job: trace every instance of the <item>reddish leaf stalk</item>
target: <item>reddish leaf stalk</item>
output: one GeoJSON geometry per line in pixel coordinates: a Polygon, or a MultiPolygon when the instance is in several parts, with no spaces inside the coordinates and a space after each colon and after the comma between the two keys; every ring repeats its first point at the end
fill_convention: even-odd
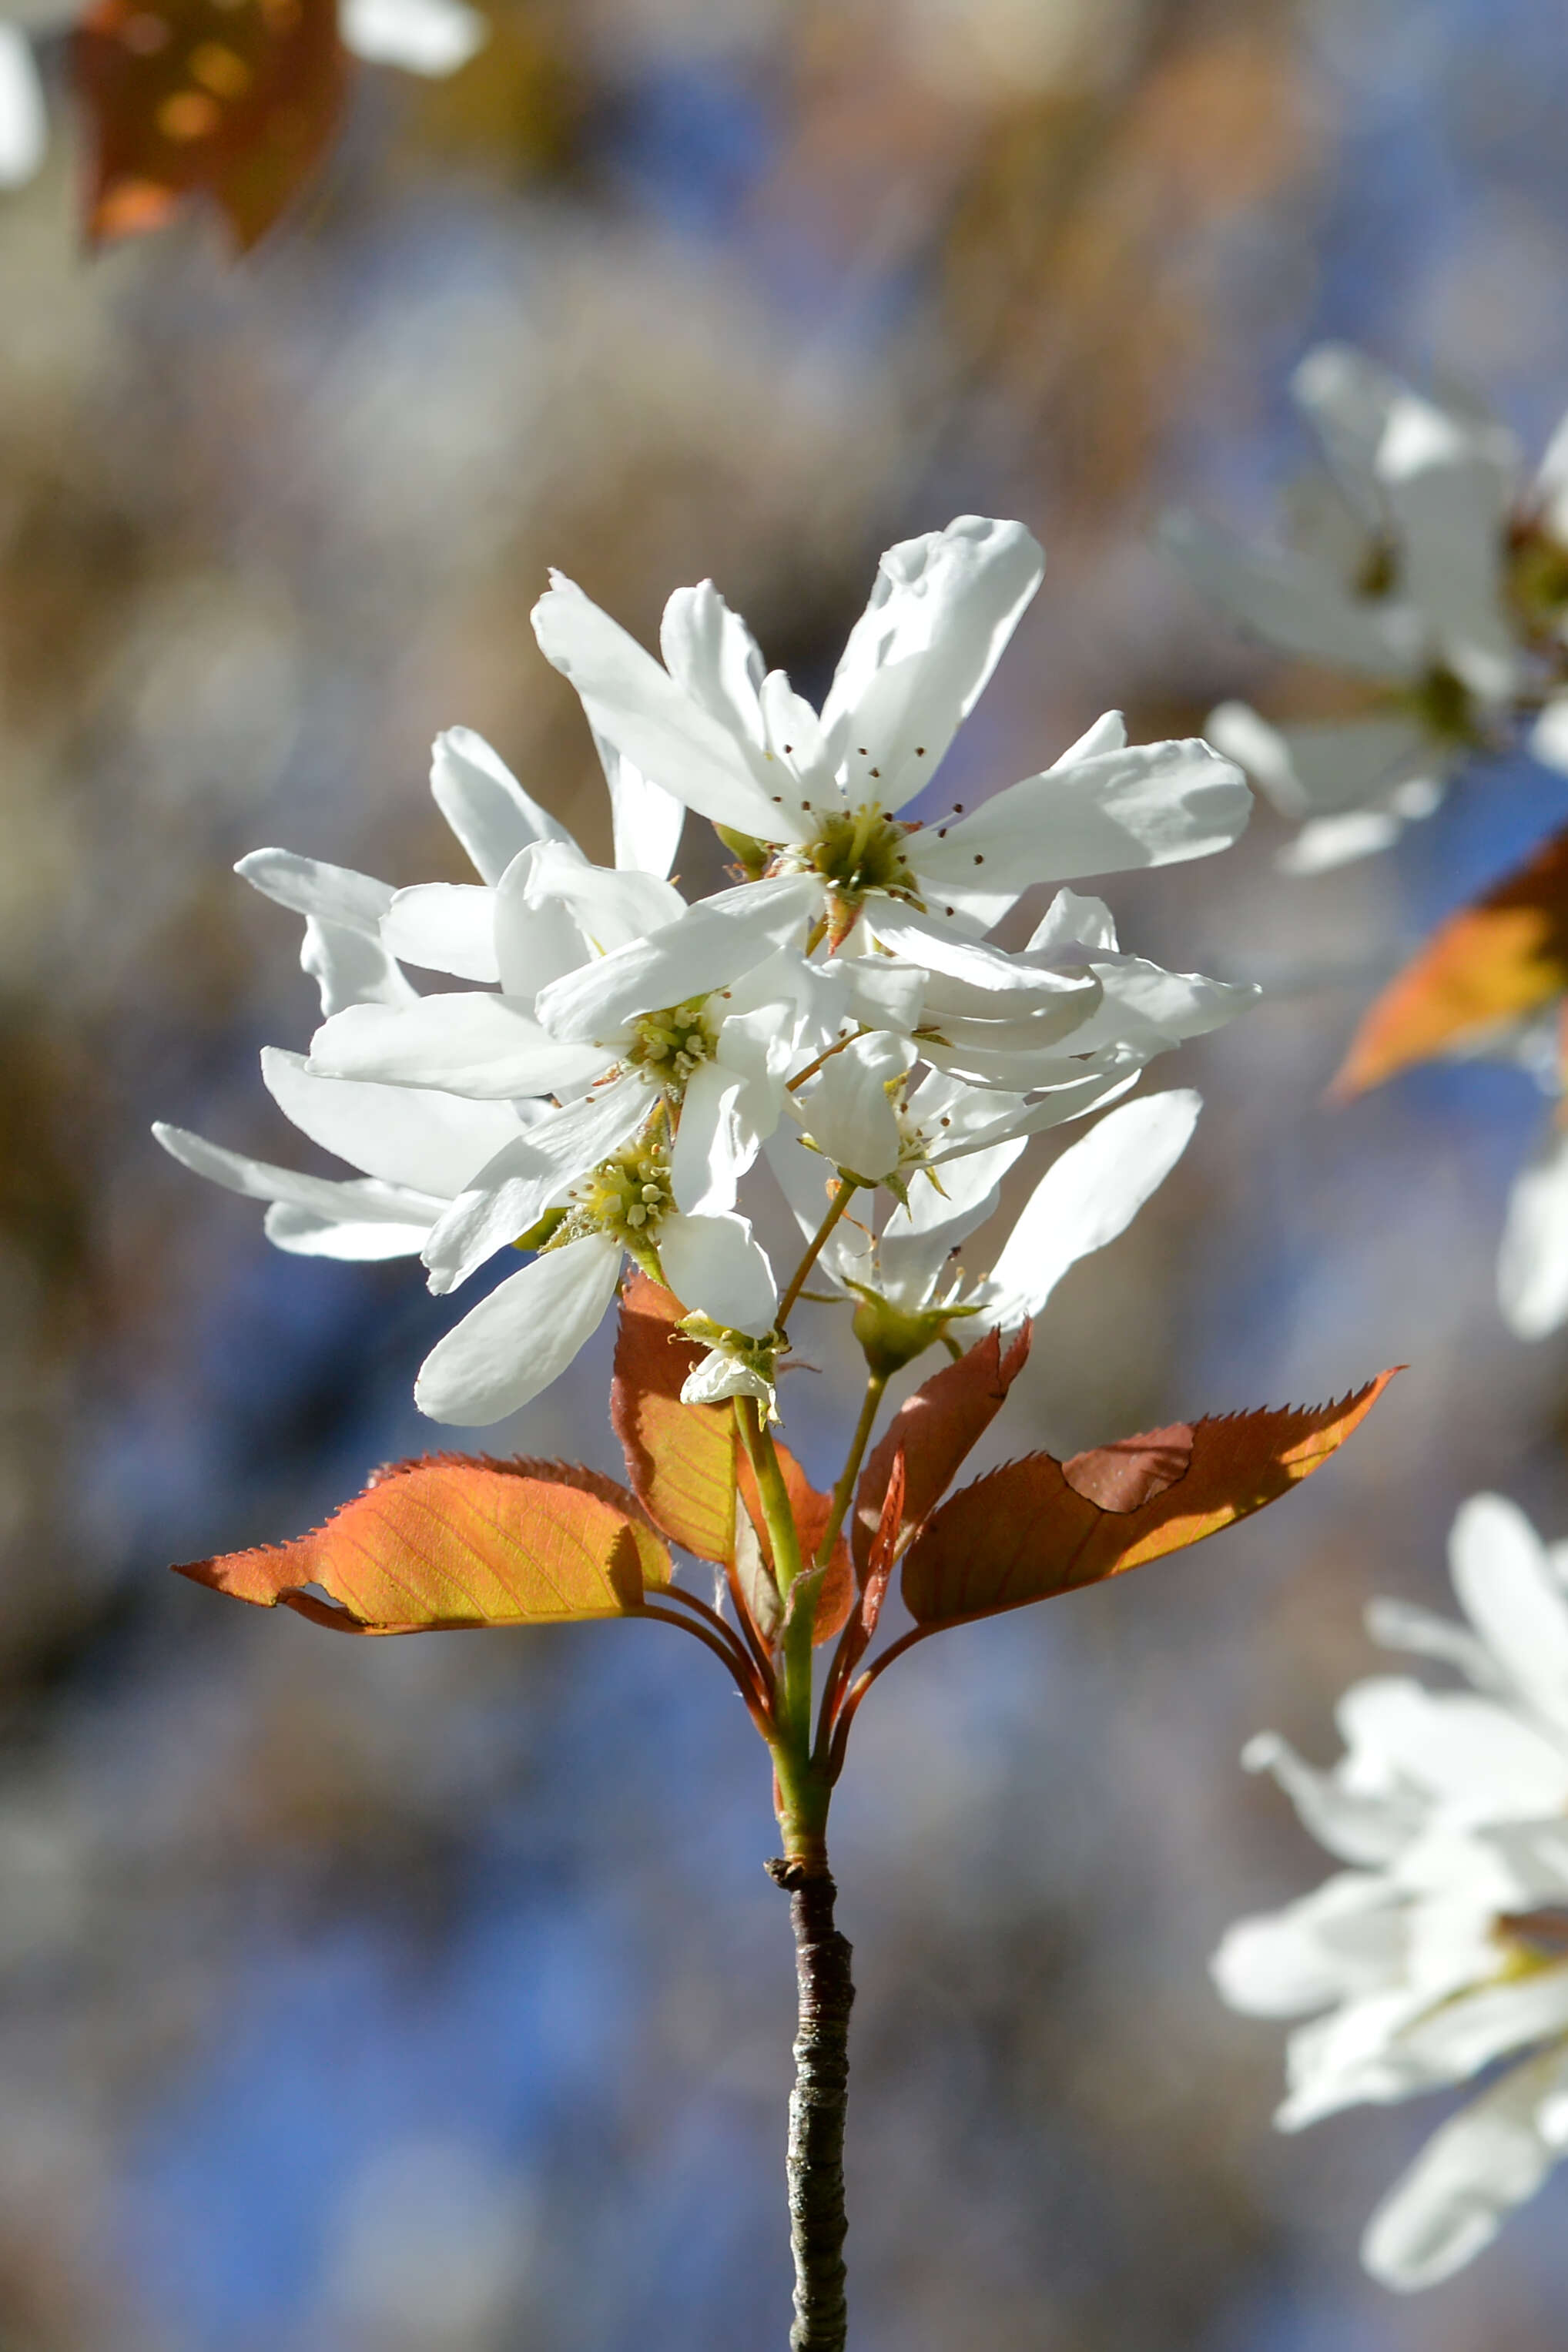
{"type": "Polygon", "coordinates": [[[787,2166],[792,2251],[795,2278],[790,2352],[844,2352],[847,2333],[847,2274],[843,2251],[847,2230],[843,2160],[848,2074],[848,2019],[854,1996],[850,1944],[835,1927],[836,1885],[826,1866],[812,1871],[781,1859],[767,1865],[774,1883],[789,1893],[795,1947],[798,2002],[795,2083],[790,2100],[787,2166]]]}

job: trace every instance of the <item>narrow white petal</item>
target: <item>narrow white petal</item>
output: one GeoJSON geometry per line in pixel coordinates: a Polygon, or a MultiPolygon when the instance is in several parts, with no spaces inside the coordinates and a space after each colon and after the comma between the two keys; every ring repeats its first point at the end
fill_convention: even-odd
{"type": "Polygon", "coordinates": [[[1518,1713],[1489,1698],[1468,1693],[1435,1692],[1406,1677],[1368,1678],[1343,1694],[1335,1714],[1347,1746],[1353,1751],[1359,1781],[1375,1773],[1390,1787],[1397,1785],[1424,1792],[1426,1802],[1440,1801],[1449,1822],[1476,1823],[1568,1810],[1568,1750],[1518,1713]]]}
{"type": "Polygon", "coordinates": [[[1181,513],[1165,518],[1160,537],[1200,590],[1247,631],[1288,654],[1380,679],[1415,677],[1421,665],[1420,632],[1405,608],[1356,599],[1324,568],[1289,551],[1250,550],[1181,513]]]}
{"type": "Polygon", "coordinates": [[[1339,814],[1360,807],[1413,779],[1440,777],[1446,757],[1416,720],[1398,714],[1276,730],[1244,703],[1227,702],[1210,712],[1206,733],[1217,749],[1252,774],[1281,815],[1292,821],[1339,814]]]}
{"type": "Polygon", "coordinates": [[[434,740],[430,775],[431,792],[443,815],[485,883],[497,884],[514,857],[531,842],[550,839],[571,841],[569,832],[525,793],[499,754],[474,730],[459,727],[446,730],[434,740]]]}
{"type": "Polygon", "coordinates": [[[906,1072],[913,1058],[912,1047],[886,1033],[872,1033],[860,1036],[831,1057],[794,1099],[805,1129],[817,1148],[835,1166],[874,1184],[897,1167],[903,1143],[887,1086],[906,1072]]]}
{"type": "Polygon", "coordinates": [[[732,611],[710,580],[672,593],[665,607],[660,634],[661,651],[669,675],[694,703],[738,740],[761,752],[766,744],[760,697],[766,663],[745,621],[732,611]]]}
{"type": "Polygon", "coordinates": [[[33,177],[41,164],[47,148],[47,128],[43,92],[29,41],[23,31],[12,25],[0,25],[0,186],[16,187],[33,177]]]}
{"type": "Polygon", "coordinates": [[[1481,432],[1411,394],[1395,401],[1377,453],[1377,466],[1399,541],[1400,588],[1418,608],[1441,656],[1458,675],[1485,695],[1508,693],[1516,667],[1512,636],[1501,605],[1501,569],[1506,525],[1514,490],[1511,464],[1503,460],[1495,432],[1481,432]]]}
{"type": "Polygon", "coordinates": [[[942,1176],[942,1191],[925,1176],[915,1179],[910,1186],[908,1209],[896,1203],[877,1245],[879,1276],[883,1294],[911,1309],[925,1305],[947,1256],[994,1213],[1003,1178],[1026,1148],[1026,1139],[1021,1138],[957,1159],[942,1176]]]}
{"type": "Polygon", "coordinates": [[[251,852],[238,861],[234,870],[262,895],[295,913],[379,938],[380,924],[395,896],[391,886],[362,874],[273,846],[251,852]]]}
{"type": "Polygon", "coordinates": [[[1529,749],[1535,759],[1560,772],[1568,772],[1568,695],[1559,693],[1546,702],[1529,735],[1529,749]]]}
{"type": "Polygon", "coordinates": [[[596,953],[602,955],[660,929],[685,915],[687,906],[679,889],[666,880],[636,868],[608,869],[593,866],[573,851],[544,844],[531,858],[527,889],[528,900],[537,908],[556,900],[570,911],[578,928],[596,953]]]}
{"type": "Polygon", "coordinates": [[[329,1217],[289,1202],[275,1202],[266,1210],[263,1230],[269,1243],[289,1254],[354,1262],[375,1262],[419,1255],[430,1228],[426,1223],[400,1223],[356,1218],[351,1205],[345,1203],[341,1217],[329,1217]]]}
{"type": "Polygon", "coordinates": [[[936,1149],[929,1154],[929,1164],[942,1168],[962,1156],[1017,1138],[1039,1134],[1110,1103],[1135,1085],[1142,1073],[1141,1065],[1131,1067],[1110,1066],[1090,1076],[1048,1087],[1040,1097],[1015,1109],[1018,1097],[998,1092],[990,1097],[999,1105],[1006,1104],[991,1121],[979,1120],[936,1149]]]}
{"type": "Polygon", "coordinates": [[[498,1286],[442,1339],[423,1363],[416,1384],[415,1400],[420,1410],[437,1422],[466,1426],[485,1426],[509,1415],[536,1397],[565,1370],[597,1328],[615,1294],[623,1253],[612,1238],[595,1234],[545,1254],[498,1286]]]}
{"type": "Polygon", "coordinates": [[[1131,747],[1023,780],[947,827],[944,840],[930,828],[911,837],[905,854],[919,880],[939,898],[946,877],[960,882],[973,876],[976,856],[1005,872],[1010,885],[1074,879],[1078,877],[1184,861],[1228,847],[1241,835],[1250,813],[1251,796],[1240,771],[1199,739],[1131,747]]]}
{"type": "Polygon", "coordinates": [[[1455,1588],[1468,1617],[1521,1696],[1549,1721],[1568,1730],[1568,1605],[1533,1528],[1516,1505],[1497,1495],[1480,1495],[1468,1499],[1458,1511],[1450,1538],[1450,1567],[1455,1588]]]}
{"type": "Polygon", "coordinates": [[[1568,1320],[1568,1129],[1554,1120],[1511,1187],[1497,1268],[1499,1298],[1504,1319],[1517,1338],[1531,1341],[1546,1338],[1568,1320]]]}
{"type": "Polygon", "coordinates": [[[1209,1965],[1217,1991],[1228,2006],[1245,2014],[1279,2017],[1304,2014],[1397,1981],[1404,1945],[1399,1891],[1381,1874],[1345,1872],[1335,1874],[1310,1895],[1275,1913],[1245,1917],[1229,1927],[1209,1965]]]}
{"type": "Polygon", "coordinates": [[[529,1231],[547,1210],[563,1202],[574,1184],[627,1141],[645,1119],[655,1097],[638,1075],[628,1074],[588,1099],[547,1114],[478,1171],[470,1187],[450,1205],[433,1228],[425,1253],[431,1291],[441,1294],[458,1286],[493,1253],[529,1231]]]}
{"type": "Polygon", "coordinates": [[[1542,2120],[1568,2087],[1568,2053],[1555,2049],[1516,2069],[1439,2129],[1372,2217],[1362,2242],[1362,2257],[1369,2272],[1386,2286],[1406,2293],[1436,2284],[1464,2266],[1492,2240],[1510,2211],[1535,2193],[1562,2153],[1562,2145],[1542,2132],[1542,2120]]]}
{"type": "Polygon", "coordinates": [[[1257,1003],[1262,992],[1255,982],[1226,983],[1200,974],[1171,973],[1140,958],[1095,959],[1089,969],[1103,991],[1101,1003],[1072,1034],[1073,1051],[1088,1053],[1113,1045],[1121,1045],[1146,1058],[1223,1025],[1257,1003]]]}
{"type": "MultiPolygon", "coordinates": [[[[836,1181],[833,1167],[818,1153],[805,1148],[792,1127],[785,1125],[764,1144],[764,1154],[804,1236],[810,1239],[820,1227],[832,1202],[829,1187],[836,1181]]],[[[837,1283],[868,1282],[872,1277],[872,1235],[852,1205],[832,1230],[819,1257],[816,1272],[837,1283]]]]}
{"type": "Polygon", "coordinates": [[[1433,1658],[1458,1668],[1476,1687],[1494,1693],[1507,1689],[1507,1680],[1487,1646],[1463,1627],[1416,1604],[1387,1598],[1375,1598],[1367,1604],[1365,1622],[1369,1637],[1379,1645],[1433,1658]]]}
{"type": "Polygon", "coordinates": [[[442,1089],[484,1100],[575,1090],[590,1084],[606,1066],[606,1055],[592,1046],[563,1043],[544,1030],[517,1001],[478,992],[460,992],[421,997],[406,1006],[354,1005],[327,1021],[311,1040],[310,1067],[316,1074],[442,1089]]]}
{"type": "Polygon", "coordinates": [[[657,1236],[659,1258],[669,1286],[689,1313],[703,1313],[721,1325],[761,1339],[772,1328],[779,1297],[769,1262],[746,1219],[734,1213],[688,1215],[677,1213],[664,1218],[657,1236]]]}
{"type": "Polygon", "coordinates": [[[188,1131],[158,1121],[151,1130],[164,1150],[188,1170],[245,1197],[268,1202],[283,1202],[331,1222],[374,1223],[418,1227],[426,1233],[445,1203],[409,1188],[391,1185],[374,1180],[339,1181],[310,1176],[216,1146],[188,1131]]]}
{"type": "Polygon", "coordinates": [[[494,940],[503,993],[531,1006],[541,988],[589,961],[590,950],[570,908],[557,898],[537,899],[532,891],[533,870],[540,858],[552,852],[581,858],[574,845],[548,843],[527,845],[508,866],[494,891],[494,940]]]}
{"type": "Polygon", "coordinates": [[[819,887],[814,876],[796,875],[740,887],[698,903],[649,936],[631,942],[551,984],[537,997],[537,1016],[557,1036],[570,1041],[613,1035],[630,1018],[716,991],[743,975],[801,929],[818,902],[819,887]]]}
{"type": "Polygon", "coordinates": [[[642,774],[605,739],[595,739],[611,798],[615,865],[624,870],[637,870],[667,879],[675,862],[686,814],[684,805],[662,787],[642,774]]]}
{"type": "Polygon", "coordinates": [[[1058,1158],[1036,1188],[994,1266],[984,1293],[997,1321],[1014,1322],[1038,1315],[1058,1282],[1072,1265],[1121,1234],[1179,1160],[1195,1127],[1202,1098],[1193,1090],[1178,1090],[1130,1102],[1111,1111],[1058,1158]]]}
{"type": "Polygon", "coordinates": [[[460,0],[339,0],[339,23],[342,42],[353,54],[368,62],[389,65],[428,78],[448,77],[475,55],[489,37],[485,16],[460,0]]]}
{"type": "Polygon", "coordinates": [[[1026,952],[1043,955],[1064,954],[1074,947],[1111,953],[1119,951],[1114,919],[1106,902],[1099,898],[1080,895],[1066,887],[1058,891],[1027,944],[1026,952]]]}
{"type": "Polygon", "coordinates": [[[1268,1770],[1290,1799],[1304,1826],[1328,1851],[1342,1861],[1360,1865],[1384,1864],[1396,1856],[1422,1827],[1425,1808],[1414,1795],[1373,1795],[1347,1787],[1340,1774],[1323,1773],[1308,1765],[1289,1743],[1271,1731],[1255,1735],[1243,1750],[1241,1763],[1249,1771],[1268,1770]]]}
{"type": "Polygon", "coordinates": [[[1352,346],[1326,342],[1307,354],[1292,375],[1290,390],[1299,406],[1314,425],[1339,486],[1368,528],[1385,528],[1385,513],[1376,473],[1376,454],[1391,410],[1405,390],[1397,378],[1352,346]]]}
{"type": "Polygon", "coordinates": [[[1298,837],[1280,853],[1276,862],[1280,872],[1301,877],[1327,872],[1380,852],[1394,845],[1405,829],[1405,818],[1390,811],[1365,811],[1307,822],[1298,837]]]}
{"type": "Polygon", "coordinates": [[[500,979],[494,936],[495,895],[489,888],[473,885],[430,884],[397,891],[382,920],[381,936],[389,951],[400,961],[480,983],[495,984],[500,979]]]}
{"type": "Polygon", "coordinates": [[[874,902],[867,913],[875,938],[900,958],[954,985],[931,986],[927,989],[927,1006],[933,1011],[999,1016],[1058,1006],[1072,999],[1085,1000],[1079,1010],[1098,1000],[1089,975],[1080,970],[1071,971],[962,937],[944,925],[890,901],[874,902]]]}
{"type": "Polygon", "coordinates": [[[416,1002],[416,992],[377,936],[310,916],[306,918],[300,958],[301,970],[316,982],[324,1020],[353,1004],[371,1003],[399,1005],[416,1002]]]}
{"type": "Polygon", "coordinates": [[[868,606],[851,634],[823,709],[822,729],[852,803],[872,798],[890,811],[900,807],[931,780],[960,725],[985,687],[1043,573],[1044,557],[1032,535],[1018,523],[963,515],[941,531],[900,543],[883,554],[868,606]]]}
{"type": "Polygon", "coordinates": [[[470,1100],[428,1089],[364,1083],[313,1074],[302,1056],[268,1046],[260,1055],[264,1083],[287,1117],[315,1142],[373,1176],[437,1197],[451,1198],[463,1190],[474,1174],[521,1131],[510,1105],[470,1100]]]}
{"type": "Polygon", "coordinates": [[[754,1158],[760,1139],[741,1117],[740,1105],[748,1083],[716,1060],[700,1066],[685,1088],[670,1162],[671,1191],[678,1209],[689,1213],[729,1211],[734,1207],[739,1178],[754,1158]]]}
{"type": "Polygon", "coordinates": [[[644,648],[568,580],[553,573],[552,587],[533,610],[533,626],[545,656],[576,687],[591,726],[654,781],[710,820],[773,841],[806,839],[811,824],[756,780],[763,759],[694,699],[644,648]]]}

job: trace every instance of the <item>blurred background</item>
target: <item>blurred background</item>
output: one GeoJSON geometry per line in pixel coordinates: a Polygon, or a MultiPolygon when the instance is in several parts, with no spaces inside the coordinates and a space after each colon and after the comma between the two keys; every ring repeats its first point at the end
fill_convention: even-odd
{"type": "MultiPolygon", "coordinates": [[[[257,1082],[260,1045],[304,1045],[315,1016],[294,922],[231,876],[237,856],[274,841],[402,883],[460,872],[423,781],[435,730],[470,724],[601,854],[608,816],[576,700],[535,652],[527,613],[554,562],[647,639],[668,589],[710,573],[805,691],[819,691],[887,541],[972,510],[1024,517],[1048,546],[1047,584],[942,781],[968,801],[1047,762],[1110,703],[1144,736],[1192,730],[1224,693],[1283,706],[1291,684],[1206,613],[1151,545],[1171,499],[1256,532],[1310,454],[1284,393],[1295,360],[1329,334],[1492,400],[1534,447],[1568,398],[1568,46],[1556,0],[495,0],[490,46],[446,85],[364,72],[342,146],[304,210],[239,268],[200,222],[86,261],[73,226],[79,159],[62,103],[46,174],[0,208],[0,2347],[24,2352],[750,2352],[786,2331],[782,2155],[794,1990],[763,1758],[711,1662],[652,1625],[360,1643],[216,1601],[165,1565],[306,1528],[382,1461],[441,1442],[411,1407],[413,1370],[453,1314],[406,1265],[348,1267],[271,1253],[254,1208],[187,1178],[149,1139],[155,1115],[272,1158],[309,1156],[257,1082]]],[[[1266,1724],[1328,1759],[1331,1698],[1373,1660],[1359,1619],[1373,1591],[1447,1602],[1441,1539],[1460,1499],[1495,1485],[1568,1534],[1568,1344],[1509,1341],[1490,1298],[1502,1193],[1540,1112],[1523,1076],[1479,1066],[1415,1076],[1345,1111],[1321,1099],[1362,1003],[1427,926],[1568,814],[1568,782],[1495,765],[1389,858],[1304,883],[1277,877],[1270,816],[1229,856],[1107,887],[1128,943],[1173,965],[1265,982],[1263,1008],[1160,1067],[1208,1100],[1188,1159],[1129,1235],[1058,1292],[991,1452],[1068,1450],[1179,1416],[1336,1394],[1392,1360],[1413,1367],[1343,1458],[1280,1510],[1141,1577],[923,1646],[863,1711],[837,1810],[836,1856],[858,1979],[849,2159],[857,2352],[1527,2352],[1559,2341],[1568,2258],[1560,2180],[1457,2283],[1406,2304],[1360,2275],[1362,2220],[1438,2116],[1432,2102],[1272,2136],[1282,2035],[1219,2009],[1204,1962],[1227,1921],[1317,1883],[1322,1858],[1236,1754],[1266,1724]]],[[[564,1384],[481,1444],[613,1463],[605,1335],[564,1384]]],[[[846,1407],[826,1328],[788,1399],[791,1439],[825,1468],[846,1407]]]]}

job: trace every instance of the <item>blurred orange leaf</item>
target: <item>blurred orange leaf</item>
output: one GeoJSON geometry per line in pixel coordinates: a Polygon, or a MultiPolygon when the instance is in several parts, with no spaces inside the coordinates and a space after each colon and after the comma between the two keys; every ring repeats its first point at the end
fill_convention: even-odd
{"type": "Polygon", "coordinates": [[[316,169],[336,129],[346,89],[346,60],[338,28],[337,0],[97,0],[73,37],[76,87],[89,121],[92,155],[87,231],[94,242],[145,232],[164,225],[189,198],[205,196],[225,215],[241,249],[249,248],[267,232],[316,169]]]}
{"type": "Polygon", "coordinates": [[[857,1568],[864,1577],[894,1464],[900,1453],[906,1462],[900,1538],[928,1516],[1005,1401],[1029,1352],[1031,1326],[1024,1325],[1003,1357],[999,1332],[994,1329],[957,1360],[947,1365],[905,1402],[868,1458],[858,1486],[854,1517],[853,1538],[857,1568]]]}
{"type": "Polygon", "coordinates": [[[672,1294],[639,1273],[623,1293],[611,1398],[611,1421],[624,1450],[630,1484],[646,1511],[667,1536],[698,1557],[724,1566],[731,1562],[735,1524],[736,1436],[730,1405],[684,1405],[679,1401],[680,1387],[703,1353],[674,1330],[683,1310],[672,1294]]]}
{"type": "Polygon", "coordinates": [[[1042,1452],[984,1475],[940,1508],[910,1549],[903,1568],[902,1596],[918,1626],[930,1630],[1005,1611],[1096,1582],[1189,1546],[1273,1502],[1318,1468],[1358,1426],[1394,1374],[1391,1370],[1337,1403],[1305,1409],[1266,1410],[1173,1426],[1058,1462],[1042,1452]]]}
{"type": "Polygon", "coordinates": [[[1549,841],[1523,867],[1445,923],[1367,1010],[1331,1091],[1338,1099],[1352,1097],[1475,1032],[1534,1012],[1568,988],[1568,831],[1549,841]]]}
{"type": "Polygon", "coordinates": [[[660,1590],[669,1581],[669,1555],[626,1492],[596,1474],[560,1464],[444,1455],[389,1466],[319,1530],[289,1541],[179,1567],[176,1573],[263,1607],[281,1603],[335,1631],[384,1634],[455,1628],[566,1622],[637,1613],[646,1589],[660,1590]]]}

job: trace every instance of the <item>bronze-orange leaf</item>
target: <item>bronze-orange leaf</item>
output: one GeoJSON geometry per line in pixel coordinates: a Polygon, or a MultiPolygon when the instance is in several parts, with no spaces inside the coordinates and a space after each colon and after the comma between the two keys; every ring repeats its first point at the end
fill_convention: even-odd
{"type": "Polygon", "coordinates": [[[703,1353],[674,1330],[683,1310],[671,1294],[640,1273],[623,1293],[611,1398],[611,1419],[625,1455],[629,1481],[644,1509],[667,1536],[700,1559],[727,1565],[732,1555],[736,1488],[736,1436],[730,1405],[687,1405],[679,1402],[680,1387],[703,1353]]]}
{"type": "Polygon", "coordinates": [[[928,1516],[1006,1398],[1010,1387],[1028,1358],[1031,1327],[1024,1324],[1004,1357],[998,1331],[991,1330],[978,1344],[933,1376],[906,1401],[868,1457],[858,1489],[853,1525],[855,1561],[861,1577],[865,1576],[893,1465],[902,1453],[907,1475],[900,1538],[928,1516]]]}
{"type": "Polygon", "coordinates": [[[1368,1009],[1331,1090],[1342,1100],[1363,1092],[1403,1069],[1537,1010],[1568,989],[1568,834],[1567,830],[1550,840],[1529,862],[1480,898],[1447,920],[1368,1009]]]}
{"type": "Polygon", "coordinates": [[[1359,1425],[1395,1373],[1391,1370],[1341,1402],[1314,1408],[1265,1410],[1184,1424],[1077,1456],[1065,1465],[1042,1452],[987,1474],[943,1504],[916,1539],[905,1559],[901,1590],[911,1616],[925,1629],[958,1623],[1082,1588],[1194,1544],[1277,1499],[1319,1467],[1359,1425]]]}
{"type": "Polygon", "coordinates": [[[332,1630],[375,1634],[566,1622],[637,1613],[646,1591],[669,1583],[669,1555],[628,1494],[597,1475],[560,1465],[444,1455],[387,1467],[320,1529],[290,1541],[183,1566],[176,1572],[254,1604],[287,1606],[332,1630]]]}

